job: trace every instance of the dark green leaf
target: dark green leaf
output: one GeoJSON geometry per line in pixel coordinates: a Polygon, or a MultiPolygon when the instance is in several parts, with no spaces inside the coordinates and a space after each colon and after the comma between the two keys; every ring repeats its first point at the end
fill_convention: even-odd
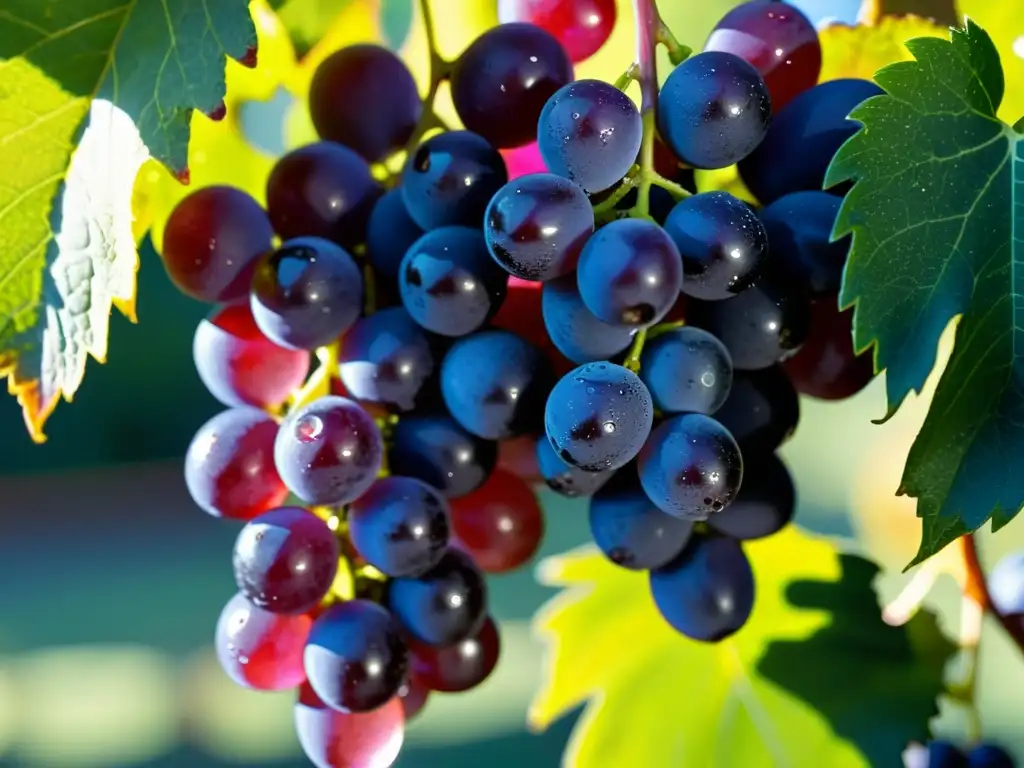
{"type": "Polygon", "coordinates": [[[927,37],[907,43],[916,60],[881,69],[876,80],[888,93],[865,102],[851,115],[865,126],[836,154],[826,184],[856,180],[843,204],[834,235],[853,233],[853,244],[840,300],[843,306],[855,305],[854,336],[858,350],[875,344],[876,368],[886,370],[890,416],[911,391],[920,390],[935,363],[938,338],[951,320],[961,315],[951,359],[939,382],[929,413],[911,450],[899,492],[916,498],[924,532],[916,564],[964,533],[975,530],[991,518],[996,529],[1013,517],[1024,503],[1024,287],[1024,152],[1020,135],[996,117],[1005,87],[998,54],[986,32],[970,21],[965,29],[954,30],[950,41],[927,37]]]}

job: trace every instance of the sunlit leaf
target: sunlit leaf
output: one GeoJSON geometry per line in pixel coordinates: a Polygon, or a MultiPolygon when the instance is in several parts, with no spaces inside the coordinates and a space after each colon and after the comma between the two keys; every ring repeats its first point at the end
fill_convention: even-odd
{"type": "Polygon", "coordinates": [[[1012,125],[1024,116],[1024,13],[1019,3],[1012,0],[956,0],[961,19],[966,15],[987,31],[998,50],[1007,85],[1006,93],[997,113],[1004,122],[1012,125]]]}

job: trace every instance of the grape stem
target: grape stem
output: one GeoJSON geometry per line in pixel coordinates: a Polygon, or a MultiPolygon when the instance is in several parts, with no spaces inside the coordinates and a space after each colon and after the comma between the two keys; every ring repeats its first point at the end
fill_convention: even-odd
{"type": "Polygon", "coordinates": [[[338,368],[339,343],[335,343],[316,349],[316,355],[319,361],[319,365],[302,387],[292,397],[289,404],[289,411],[294,411],[330,393],[330,383],[338,368]]]}
{"type": "Polygon", "coordinates": [[[435,128],[450,130],[443,120],[437,113],[435,105],[440,85],[450,76],[452,63],[441,56],[437,42],[435,22],[429,0],[419,0],[419,10],[425,34],[429,58],[429,83],[427,95],[423,99],[421,116],[405,147],[405,157],[409,157],[416,148],[426,133],[435,128]]]}
{"type": "Polygon", "coordinates": [[[976,540],[973,534],[967,534],[961,538],[961,542],[967,577],[964,587],[965,596],[977,604],[983,611],[988,613],[997,620],[1007,634],[1014,642],[1020,651],[1024,654],[1024,622],[1013,621],[995,606],[988,590],[986,578],[980,562],[976,540]]]}

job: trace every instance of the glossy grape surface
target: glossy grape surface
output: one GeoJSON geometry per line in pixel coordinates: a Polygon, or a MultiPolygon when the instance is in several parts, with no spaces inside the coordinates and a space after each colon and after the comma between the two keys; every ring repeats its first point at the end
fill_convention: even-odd
{"type": "Polygon", "coordinates": [[[303,662],[304,647],[313,621],[306,615],[287,616],[268,612],[253,605],[241,594],[236,594],[227,603],[221,613],[217,624],[214,647],[219,663],[229,677],[239,686],[264,691],[279,691],[297,687],[306,680],[303,662]]]}
{"type": "Polygon", "coordinates": [[[473,635],[446,647],[416,646],[413,651],[413,666],[417,678],[423,680],[432,690],[448,693],[455,693],[469,690],[479,685],[491,675],[500,657],[501,643],[496,623],[488,616],[480,627],[473,635]]]}
{"type": "Polygon", "coordinates": [[[640,376],[651,395],[655,408],[665,413],[691,412],[712,415],[724,404],[731,388],[733,376],[732,362],[728,351],[718,339],[704,330],[690,326],[683,326],[658,335],[648,340],[641,356],[640,376]]]}
{"type": "Polygon", "coordinates": [[[397,760],[404,738],[404,715],[401,701],[397,696],[374,711],[362,713],[340,712],[323,703],[308,684],[301,687],[294,713],[296,735],[304,753],[317,768],[387,768],[397,760]]]}
{"type": "Polygon", "coordinates": [[[573,79],[573,69],[568,54],[551,34],[542,28],[531,24],[512,23],[496,26],[477,37],[457,59],[451,75],[452,102],[465,128],[482,136],[495,147],[506,148],[521,146],[535,140],[539,114],[550,96],[573,79]]]}
{"type": "Polygon", "coordinates": [[[859,355],[854,355],[852,325],[853,308],[839,313],[837,296],[833,295],[816,300],[812,306],[810,333],[806,341],[795,354],[785,360],[783,366],[794,387],[802,394],[825,400],[841,400],[852,396],[864,389],[875,377],[871,350],[867,350],[859,355]]]}
{"type": "Polygon", "coordinates": [[[497,461],[497,448],[495,443],[475,436],[465,430],[449,416],[434,414],[402,417],[394,429],[389,454],[389,467],[394,473],[418,478],[438,489],[450,500],[466,495],[482,485],[493,471],[497,461]]]}
{"type": "Polygon", "coordinates": [[[793,193],[780,198],[761,210],[759,216],[765,228],[771,248],[773,266],[786,274],[788,278],[805,285],[814,297],[819,297],[838,293],[851,244],[849,235],[831,243],[831,236],[842,201],[841,197],[822,191],[811,190],[793,193]]]}
{"type": "Polygon", "coordinates": [[[722,407],[715,414],[715,419],[728,429],[744,451],[766,453],[772,452],[789,438],[795,430],[799,421],[800,409],[797,393],[785,372],[778,365],[757,371],[739,371],[735,373],[730,393],[722,407]]]}
{"type": "Polygon", "coordinates": [[[580,62],[586,60],[600,49],[609,38],[616,22],[617,12],[615,0],[498,0],[498,18],[501,23],[522,22],[533,24],[544,29],[554,36],[566,50],[573,62],[580,62]]]}
{"type": "Polygon", "coordinates": [[[739,540],[749,540],[763,538],[777,533],[791,521],[795,512],[796,496],[793,480],[784,463],[774,454],[745,454],[743,480],[738,494],[726,508],[708,518],[708,523],[715,531],[739,540]]]}
{"type": "Polygon", "coordinates": [[[548,487],[561,495],[572,498],[583,496],[590,496],[600,489],[614,474],[614,470],[600,470],[593,473],[567,463],[556,454],[546,434],[536,440],[536,459],[540,475],[548,487]]]}
{"type": "Polygon", "coordinates": [[[636,329],[628,326],[607,323],[595,316],[584,304],[580,294],[576,274],[569,274],[544,283],[541,297],[541,310],[544,324],[551,342],[566,358],[577,364],[611,359],[623,352],[631,345],[636,329]]]}

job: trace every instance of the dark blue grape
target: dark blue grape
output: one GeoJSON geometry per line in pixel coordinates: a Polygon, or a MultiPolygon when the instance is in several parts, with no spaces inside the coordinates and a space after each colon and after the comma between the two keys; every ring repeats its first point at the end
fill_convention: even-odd
{"type": "MultiPolygon", "coordinates": [[[[932,740],[923,749],[923,754],[919,753],[913,756],[918,759],[918,765],[911,768],[968,768],[968,761],[962,750],[953,743],[942,740],[932,740]]],[[[906,760],[907,754],[903,754],[908,765],[912,765],[913,759],[906,760]]]]}
{"type": "Polygon", "coordinates": [[[333,243],[317,237],[302,237],[290,240],[261,260],[256,270],[251,293],[252,314],[261,332],[277,345],[293,349],[313,349],[333,342],[353,324],[362,311],[363,281],[359,268],[348,252],[333,243]]]}
{"type": "Polygon", "coordinates": [[[602,227],[588,241],[580,257],[577,272],[578,288],[583,302],[589,311],[604,322],[641,328],[656,323],[665,316],[677,299],[683,282],[682,262],[676,246],[662,228],[652,222],[640,219],[621,219],[602,227]]]}
{"type": "Polygon", "coordinates": [[[589,525],[594,542],[611,561],[625,568],[636,570],[649,570],[665,566],[682,551],[691,536],[693,524],[666,514],[651,503],[639,483],[635,467],[629,466],[620,471],[612,481],[594,495],[589,504],[589,525]]]}
{"type": "Polygon", "coordinates": [[[340,377],[347,391],[358,400],[395,406],[404,411],[411,410],[435,367],[434,354],[426,334],[402,306],[379,311],[357,321],[345,335],[340,346],[340,377]]]}
{"type": "Polygon", "coordinates": [[[640,376],[650,392],[655,408],[665,413],[695,412],[710,415],[719,409],[728,397],[733,377],[732,363],[728,351],[716,337],[701,329],[686,326],[667,331],[652,338],[645,345],[641,358],[640,376]]]}
{"type": "Polygon", "coordinates": [[[274,449],[275,464],[283,481],[293,494],[309,505],[336,506],[349,503],[359,497],[374,481],[380,469],[383,456],[383,440],[374,420],[357,404],[343,397],[329,396],[317,400],[289,415],[278,431],[274,449]]]}
{"type": "Polygon", "coordinates": [[[1016,762],[1010,754],[998,745],[990,744],[979,744],[971,749],[967,754],[967,768],[1015,768],[1016,762]]]}
{"type": "Polygon", "coordinates": [[[438,489],[447,498],[452,499],[467,495],[482,485],[490,476],[497,463],[497,443],[480,439],[466,431],[448,415],[414,415],[402,417],[394,428],[388,456],[390,470],[396,474],[415,477],[438,489]]]}
{"type": "Polygon", "coordinates": [[[590,472],[568,464],[558,457],[546,435],[537,439],[536,453],[539,472],[548,487],[563,496],[572,498],[590,496],[600,489],[614,474],[613,470],[590,472]]]}
{"type": "Polygon", "coordinates": [[[409,653],[398,624],[387,610],[368,600],[359,599],[338,604],[326,610],[313,624],[304,654],[304,665],[309,683],[318,697],[331,707],[348,712],[367,712],[378,708],[395,696],[404,683],[409,666],[409,653]]]}
{"type": "Polygon", "coordinates": [[[810,298],[801,285],[788,281],[780,274],[763,274],[756,284],[728,301],[693,302],[688,306],[687,319],[691,324],[709,331],[723,343],[729,352],[736,370],[757,370],[766,368],[791,356],[798,351],[810,334],[812,308],[810,298]]]}
{"type": "Polygon", "coordinates": [[[857,79],[838,79],[822,83],[799,95],[776,115],[765,139],[739,166],[740,176],[753,194],[765,206],[785,195],[803,190],[820,190],[824,183],[826,171],[839,147],[857,131],[859,123],[847,118],[855,108],[869,98],[885,92],[872,81],[857,79]]]}
{"type": "Polygon", "coordinates": [[[632,100],[613,85],[597,80],[579,80],[563,87],[548,99],[540,115],[537,130],[538,147],[546,166],[551,172],[573,181],[591,195],[616,185],[635,163],[640,148],[643,130],[640,114],[632,100]]]}
{"type": "Polygon", "coordinates": [[[663,225],[681,254],[684,274],[682,292],[692,297],[710,301],[723,300],[733,297],[752,285],[758,276],[764,258],[768,254],[769,239],[764,227],[750,206],[726,192],[714,191],[695,195],[682,201],[674,207],[663,225]]]}
{"type": "Polygon", "coordinates": [[[550,96],[573,79],[573,66],[566,51],[551,34],[537,26],[523,23],[509,23],[496,26],[477,37],[457,59],[451,75],[452,102],[465,128],[481,135],[495,147],[510,148],[526,144],[536,139],[537,121],[543,107],[550,96]]]}
{"type": "Polygon", "coordinates": [[[390,279],[397,279],[401,263],[408,249],[425,233],[410,217],[402,197],[401,189],[395,188],[384,194],[376,203],[370,215],[367,226],[366,245],[369,261],[378,276],[390,279]]]}
{"type": "Polygon", "coordinates": [[[451,131],[436,135],[424,142],[414,151],[402,173],[401,188],[404,202],[410,216],[424,231],[446,226],[480,227],[487,206],[493,196],[508,180],[507,170],[501,154],[482,137],[469,131],[451,131]]]}
{"type": "Polygon", "coordinates": [[[379,162],[406,145],[414,130],[423,108],[415,80],[406,65],[391,50],[374,44],[358,44],[348,46],[334,52],[318,65],[310,84],[308,104],[313,124],[321,138],[340,143],[354,150],[369,162],[379,162]]]}
{"type": "Polygon", "coordinates": [[[668,565],[650,573],[650,589],[659,612],[672,627],[685,636],[697,641],[718,642],[735,633],[746,623],[753,609],[755,586],[750,564],[740,544],[732,538],[716,536],[700,536],[692,539],[681,555],[668,565]]]}
{"type": "Polygon", "coordinates": [[[736,55],[715,51],[709,51],[694,55],[673,69],[661,89],[658,100],[657,118],[660,137],[680,160],[694,168],[707,169],[725,168],[748,156],[764,139],[771,121],[771,104],[769,92],[761,76],[753,66],[736,55]]]}
{"type": "Polygon", "coordinates": [[[819,297],[837,293],[840,288],[844,269],[852,242],[848,235],[832,243],[831,235],[843,198],[821,191],[801,191],[781,197],[760,211],[759,215],[767,233],[773,266],[786,274],[788,278],[807,286],[813,296],[819,297]]]}
{"type": "Polygon", "coordinates": [[[464,227],[444,227],[427,233],[409,248],[400,267],[399,287],[403,304],[416,322],[432,332],[451,337],[463,336],[482,327],[499,309],[506,295],[508,275],[490,256],[483,236],[479,229],[464,227]]]}
{"type": "Polygon", "coordinates": [[[486,619],[487,591],[483,574],[465,554],[450,549],[436,567],[420,578],[398,578],[391,581],[387,593],[387,605],[409,635],[419,642],[437,646],[448,646],[470,637],[480,628],[486,619]]]}
{"type": "Polygon", "coordinates": [[[987,579],[990,596],[995,607],[1004,614],[1024,614],[1024,552],[1014,552],[1003,557],[989,574],[987,579]]]}
{"type": "Polygon", "coordinates": [[[305,509],[297,507],[282,507],[263,514],[246,524],[239,534],[234,547],[233,564],[235,579],[241,593],[257,607],[274,613],[291,614],[304,613],[315,607],[328,592],[337,572],[340,551],[338,539],[325,522],[305,509]]]}
{"type": "Polygon", "coordinates": [[[267,181],[267,211],[275,231],[283,239],[310,236],[323,237],[350,249],[363,241],[369,214],[383,190],[373,177],[365,160],[354,151],[342,145],[326,141],[304,146],[285,155],[277,162],[267,181]]]}
{"type": "Polygon", "coordinates": [[[737,495],[743,479],[743,462],[740,449],[730,433],[716,419],[700,414],[683,414],[662,422],[652,432],[638,458],[638,472],[641,483],[650,500],[661,510],[678,518],[696,521],[703,520],[727,507],[737,495]]]}
{"type": "Polygon", "coordinates": [[[586,471],[596,472],[621,468],[637,455],[650,433],[653,422],[653,405],[648,391],[637,375],[619,365],[601,362],[583,365],[565,375],[551,391],[545,409],[545,428],[547,436],[558,457],[567,463],[586,471]]]}
{"type": "Polygon", "coordinates": [[[730,393],[722,407],[715,414],[715,419],[728,429],[744,452],[759,453],[771,453],[793,434],[799,421],[800,408],[798,394],[784,371],[777,365],[758,371],[736,371],[730,393]]]}
{"type": "Polygon", "coordinates": [[[396,577],[421,575],[437,565],[448,546],[450,523],[448,504],[437,490],[417,479],[393,475],[379,480],[348,508],[349,535],[354,546],[367,562],[389,576],[396,577]]]}
{"type": "Polygon", "coordinates": [[[441,388],[446,407],[456,421],[469,432],[485,439],[496,440],[523,434],[539,428],[544,400],[550,388],[553,379],[548,360],[539,350],[515,334],[502,330],[489,330],[469,336],[455,343],[448,352],[441,366],[441,388]]]}
{"type": "Polygon", "coordinates": [[[577,277],[574,273],[546,282],[542,290],[541,305],[544,324],[552,344],[569,360],[577,364],[610,359],[624,351],[631,345],[636,329],[628,326],[608,324],[599,319],[585,307],[579,293],[577,277]]]}
{"type": "Polygon", "coordinates": [[[545,281],[564,275],[573,270],[586,240],[594,231],[593,209],[586,194],[580,187],[561,177],[551,174],[530,174],[511,181],[499,190],[489,204],[484,220],[484,232],[491,255],[509,273],[524,280],[545,281]]]}
{"type": "Polygon", "coordinates": [[[775,454],[752,454],[748,452],[744,456],[743,464],[744,468],[742,484],[738,494],[726,508],[708,518],[708,524],[718,532],[739,540],[750,540],[762,538],[775,534],[787,525],[793,518],[796,500],[794,483],[786,466],[775,454]]]}

